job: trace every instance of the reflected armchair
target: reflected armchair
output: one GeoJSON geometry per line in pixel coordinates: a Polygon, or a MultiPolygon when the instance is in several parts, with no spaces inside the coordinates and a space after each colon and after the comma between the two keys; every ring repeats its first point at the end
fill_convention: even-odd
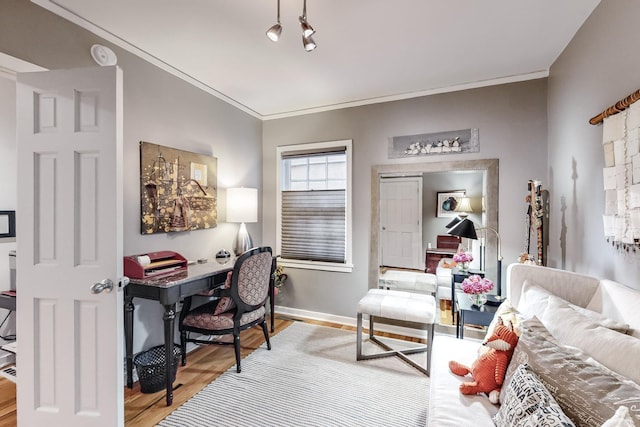
{"type": "Polygon", "coordinates": [[[240,332],[256,325],[261,325],[269,351],[271,347],[266,322],[266,303],[272,283],[275,264],[270,247],[261,247],[252,249],[244,253],[236,260],[233,271],[228,276],[225,285],[213,294],[220,298],[192,309],[192,297],[186,297],[180,315],[179,329],[182,352],[182,365],[186,365],[186,342],[192,342],[202,344],[224,344],[224,343],[206,340],[199,337],[200,335],[233,335],[237,373],[241,372],[240,351],[240,332]],[[191,333],[197,333],[198,337],[191,338],[191,333]]]}

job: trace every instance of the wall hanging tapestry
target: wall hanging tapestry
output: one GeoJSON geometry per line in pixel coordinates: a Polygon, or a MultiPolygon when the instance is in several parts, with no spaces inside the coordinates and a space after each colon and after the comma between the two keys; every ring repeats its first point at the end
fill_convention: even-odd
{"type": "Polygon", "coordinates": [[[604,234],[608,241],[618,248],[629,252],[631,248],[634,252],[640,243],[640,104],[635,103],[640,97],[640,89],[591,119],[590,123],[594,125],[603,122],[603,139],[604,161],[603,178],[605,197],[605,211],[603,216],[604,234]]]}
{"type": "Polygon", "coordinates": [[[400,136],[390,138],[389,143],[388,158],[399,158],[445,154],[455,154],[479,152],[479,128],[472,128],[472,129],[449,131],[416,135],[400,136]]]}
{"type": "Polygon", "coordinates": [[[141,234],[162,233],[212,228],[217,226],[217,158],[145,142],[140,142],[140,183],[141,217],[141,234]]]}

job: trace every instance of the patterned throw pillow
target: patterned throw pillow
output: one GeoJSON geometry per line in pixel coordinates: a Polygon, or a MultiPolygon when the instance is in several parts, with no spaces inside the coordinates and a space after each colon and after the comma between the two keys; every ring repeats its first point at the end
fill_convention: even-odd
{"type": "MultiPolygon", "coordinates": [[[[214,315],[218,315],[226,312],[235,307],[235,303],[231,297],[225,297],[220,298],[214,310],[214,315]]],[[[226,280],[224,286],[223,284],[223,289],[229,289],[231,285],[232,275],[232,271],[228,272],[226,280]]]]}
{"type": "MultiPolygon", "coordinates": [[[[526,363],[551,393],[566,415],[577,425],[599,427],[613,415],[622,403],[630,408],[631,416],[637,426],[640,426],[640,386],[627,379],[612,373],[588,361],[589,357],[578,349],[559,345],[550,333],[536,317],[522,323],[523,332],[520,338],[505,377],[505,384],[508,384],[518,365],[526,363]]],[[[506,391],[503,387],[500,398],[504,402],[506,391]]]]}
{"type": "Polygon", "coordinates": [[[528,426],[535,427],[540,426],[553,427],[557,426],[568,427],[574,426],[570,419],[566,416],[551,394],[534,374],[528,369],[527,365],[519,365],[506,388],[505,399],[498,412],[494,417],[494,421],[497,427],[528,426]]]}

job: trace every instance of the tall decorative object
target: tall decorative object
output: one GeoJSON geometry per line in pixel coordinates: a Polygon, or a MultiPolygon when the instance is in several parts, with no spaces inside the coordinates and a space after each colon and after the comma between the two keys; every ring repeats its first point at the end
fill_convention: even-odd
{"type": "Polygon", "coordinates": [[[234,248],[236,255],[239,255],[253,247],[252,239],[246,227],[246,223],[252,223],[257,222],[258,202],[258,196],[257,189],[241,187],[243,188],[231,188],[227,189],[227,222],[236,223],[241,223],[238,233],[234,248]]]}
{"type": "Polygon", "coordinates": [[[602,141],[604,154],[603,180],[605,196],[605,206],[603,218],[604,228],[604,234],[607,240],[620,250],[627,252],[631,251],[635,252],[640,246],[640,103],[635,103],[640,97],[640,89],[632,94],[616,103],[591,119],[590,123],[594,125],[603,122],[603,137],[602,141]]]}
{"type": "Polygon", "coordinates": [[[526,218],[526,227],[524,251],[519,258],[520,262],[534,263],[540,265],[547,265],[548,229],[548,191],[542,189],[542,183],[538,180],[528,180],[528,193],[525,199],[527,205],[526,218]],[[536,244],[536,255],[531,254],[531,244],[532,236],[536,244]]]}
{"type": "Polygon", "coordinates": [[[217,158],[145,142],[140,142],[140,192],[141,214],[141,234],[186,231],[217,227],[217,158]]]}

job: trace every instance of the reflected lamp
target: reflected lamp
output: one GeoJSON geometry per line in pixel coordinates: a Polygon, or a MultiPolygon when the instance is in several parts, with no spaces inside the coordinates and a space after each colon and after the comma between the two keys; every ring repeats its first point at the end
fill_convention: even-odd
{"type": "Polygon", "coordinates": [[[485,270],[486,259],[486,249],[485,245],[486,239],[486,233],[489,231],[495,233],[497,240],[497,275],[496,286],[497,296],[501,297],[502,258],[501,251],[501,241],[499,233],[494,229],[490,227],[482,227],[477,229],[472,221],[467,218],[463,218],[455,225],[449,229],[448,234],[464,238],[478,240],[477,231],[481,231],[483,235],[480,242],[481,244],[481,254],[480,261],[482,270],[485,270]]]}

